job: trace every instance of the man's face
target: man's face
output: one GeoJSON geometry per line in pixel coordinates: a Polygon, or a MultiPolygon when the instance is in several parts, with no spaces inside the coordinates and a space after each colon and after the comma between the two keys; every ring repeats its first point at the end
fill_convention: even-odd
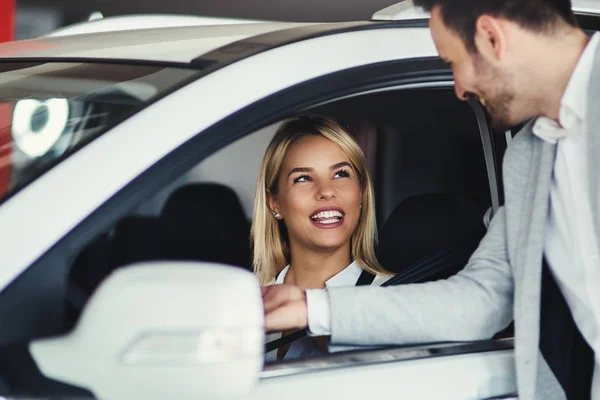
{"type": "Polygon", "coordinates": [[[472,97],[479,100],[482,105],[486,108],[491,118],[494,130],[503,131],[514,125],[523,121],[513,112],[515,108],[515,86],[513,78],[507,67],[503,67],[500,63],[483,56],[480,52],[474,53],[468,51],[462,39],[455,31],[448,28],[442,20],[440,6],[432,8],[430,23],[430,27],[433,39],[439,54],[442,59],[449,64],[453,71],[455,83],[455,91],[458,98],[464,101],[472,97]]]}

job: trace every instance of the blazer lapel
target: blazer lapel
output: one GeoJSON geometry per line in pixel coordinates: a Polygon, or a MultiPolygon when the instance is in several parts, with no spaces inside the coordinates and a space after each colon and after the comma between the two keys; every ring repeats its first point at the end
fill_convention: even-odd
{"type": "Polygon", "coordinates": [[[595,57],[588,92],[587,116],[588,144],[588,153],[587,157],[588,167],[588,179],[590,194],[590,202],[596,233],[597,240],[600,240],[600,131],[600,113],[598,107],[600,104],[600,45],[595,57]]]}
{"type": "MultiPolygon", "coordinates": [[[[525,399],[534,398],[535,385],[531,384],[536,380],[539,349],[540,309],[542,258],[544,246],[544,234],[548,211],[550,187],[556,151],[556,146],[535,137],[530,130],[529,134],[533,136],[531,143],[531,157],[527,174],[525,193],[523,219],[520,229],[514,272],[515,286],[515,323],[516,337],[515,350],[519,373],[518,378],[520,388],[526,388],[531,393],[519,393],[525,399]]],[[[530,123],[529,130],[534,125],[530,123]]]]}

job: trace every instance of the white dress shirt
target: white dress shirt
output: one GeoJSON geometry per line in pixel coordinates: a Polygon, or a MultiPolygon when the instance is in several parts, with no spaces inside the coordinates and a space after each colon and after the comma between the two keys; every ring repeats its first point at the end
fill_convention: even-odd
{"type": "MultiPolygon", "coordinates": [[[[533,128],[535,135],[548,142],[557,144],[557,151],[550,191],[550,203],[544,247],[546,257],[553,275],[569,306],[575,322],[585,339],[596,354],[600,356],[600,264],[598,239],[596,235],[590,202],[588,178],[587,149],[588,136],[587,125],[587,93],[596,49],[600,41],[600,37],[597,32],[591,39],[576,66],[561,101],[559,116],[559,124],[547,118],[538,118],[533,128]]],[[[592,399],[600,400],[600,373],[597,356],[592,389],[592,399]]]]}
{"type": "MultiPolygon", "coordinates": [[[[589,199],[589,192],[587,172],[586,148],[588,137],[586,120],[587,108],[587,89],[591,74],[596,49],[600,41],[600,37],[597,32],[591,39],[579,60],[561,100],[559,116],[559,124],[549,118],[539,117],[533,128],[534,134],[546,141],[557,144],[557,154],[551,186],[550,201],[545,241],[545,253],[552,273],[569,306],[576,324],[596,355],[600,355],[600,250],[595,232],[589,199]]],[[[329,301],[326,293],[322,291],[306,290],[310,334],[319,335],[331,335],[331,322],[329,301]]],[[[592,400],[600,400],[600,378],[599,357],[596,357],[596,365],[592,390],[592,400]]]]}

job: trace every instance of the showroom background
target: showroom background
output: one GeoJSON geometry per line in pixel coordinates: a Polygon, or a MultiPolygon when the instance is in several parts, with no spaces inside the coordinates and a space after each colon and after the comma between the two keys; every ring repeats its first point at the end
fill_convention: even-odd
{"type": "Polygon", "coordinates": [[[94,13],[100,12],[104,17],[131,14],[180,14],[289,21],[327,22],[369,19],[374,12],[397,2],[398,0],[225,0],[171,0],[167,1],[161,0],[0,0],[0,41],[7,41],[13,39],[26,39],[41,35],[62,26],[87,20],[94,13]]]}

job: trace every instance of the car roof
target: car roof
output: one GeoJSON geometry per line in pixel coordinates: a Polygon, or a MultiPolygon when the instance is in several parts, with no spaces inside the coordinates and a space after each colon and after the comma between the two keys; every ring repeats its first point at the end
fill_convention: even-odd
{"type": "MultiPolygon", "coordinates": [[[[258,36],[270,34],[279,35],[284,39],[289,39],[287,32],[308,27],[308,30],[319,31],[323,34],[341,33],[349,25],[360,25],[361,29],[368,28],[366,21],[354,23],[309,23],[249,21],[231,20],[231,25],[223,21],[209,25],[202,25],[209,22],[194,18],[186,19],[180,16],[170,16],[171,20],[161,20],[161,16],[130,16],[121,21],[112,18],[109,22],[95,21],[65,29],[66,34],[51,35],[31,40],[19,41],[0,44],[0,58],[21,60],[30,59],[45,60],[49,59],[103,61],[121,61],[160,62],[189,64],[218,49],[229,51],[228,45],[232,45],[237,52],[236,44],[241,44],[243,54],[258,36]],[[92,24],[99,24],[100,29],[95,29],[92,24]],[[141,29],[131,29],[127,26],[135,27],[141,29]],[[83,34],[77,32],[88,32],[83,34]]],[[[395,22],[406,22],[405,26],[426,28],[429,15],[420,9],[415,8],[412,0],[405,0],[379,11],[372,16],[372,23],[382,26],[395,22]]],[[[595,19],[600,16],[600,0],[572,0],[572,7],[577,14],[591,16],[595,19]]],[[[295,39],[309,38],[312,34],[304,35],[300,33],[295,39]]],[[[258,47],[263,45],[259,40],[258,47]]]]}
{"type": "Polygon", "coordinates": [[[225,25],[255,23],[265,23],[271,21],[244,19],[226,18],[205,16],[185,15],[157,14],[138,14],[134,15],[130,15],[107,17],[78,23],[61,28],[42,36],[54,37],[70,35],[76,35],[103,32],[110,32],[128,30],[175,27],[225,25]]]}
{"type": "MultiPolygon", "coordinates": [[[[235,43],[242,43],[243,48],[249,46],[248,39],[263,35],[281,32],[282,43],[300,40],[311,37],[315,31],[322,35],[339,33],[349,26],[359,26],[364,30],[370,22],[314,23],[274,22],[189,16],[165,15],[133,15],[86,22],[63,28],[43,37],[30,40],[0,44],[0,58],[21,60],[28,59],[46,60],[52,58],[57,59],[107,61],[118,60],[151,62],[190,63],[213,51],[235,43]],[[307,26],[310,32],[299,32],[291,41],[289,31],[307,26]]],[[[402,17],[396,14],[394,21],[416,18],[412,13],[404,13],[402,17]]],[[[399,2],[403,9],[414,8],[411,0],[399,2]]],[[[269,43],[275,41],[271,36],[269,43]]]]}
{"type": "Polygon", "coordinates": [[[202,55],[232,43],[263,34],[316,24],[301,23],[272,22],[268,23],[258,23],[223,25],[172,27],[103,32],[75,35],[41,37],[36,39],[11,42],[0,44],[0,58],[20,59],[30,58],[42,59],[55,58],[117,60],[129,60],[188,63],[202,55]]]}

